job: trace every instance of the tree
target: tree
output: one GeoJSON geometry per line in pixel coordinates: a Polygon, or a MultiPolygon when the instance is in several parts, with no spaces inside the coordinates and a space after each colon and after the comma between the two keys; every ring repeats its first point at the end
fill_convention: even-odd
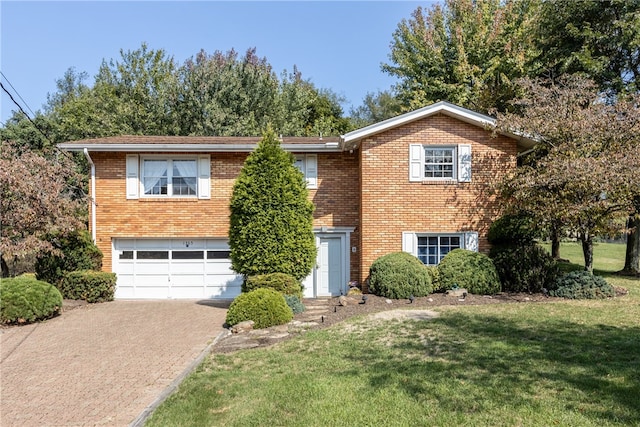
{"type": "Polygon", "coordinates": [[[638,99],[605,103],[594,83],[583,78],[566,76],[555,83],[527,80],[522,84],[527,96],[515,103],[522,114],[508,113],[498,114],[497,127],[501,130],[531,137],[539,141],[536,150],[543,153],[521,168],[502,184],[502,193],[513,208],[533,215],[543,224],[554,225],[561,224],[568,230],[576,234],[582,243],[586,270],[592,270],[593,237],[600,233],[620,229],[625,225],[619,219],[631,210],[631,201],[640,189],[637,180],[637,166],[640,162],[640,113],[638,109],[638,99]]]}
{"type": "Polygon", "coordinates": [[[19,152],[11,142],[2,140],[0,154],[0,257],[2,261],[3,276],[9,274],[9,267],[18,259],[40,252],[54,249],[50,242],[46,241],[46,236],[58,233],[62,234],[84,227],[81,217],[85,203],[69,185],[70,182],[80,182],[75,173],[72,162],[66,157],[61,155],[50,159],[31,151],[19,152]]]}
{"type": "Polygon", "coordinates": [[[493,107],[501,111],[506,109],[508,101],[516,95],[515,79],[528,75],[527,65],[534,54],[530,28],[538,0],[445,0],[443,7],[438,4],[426,11],[419,7],[413,13],[411,19],[401,21],[393,35],[389,64],[382,64],[382,71],[401,79],[395,90],[405,110],[412,110],[440,100],[445,100],[481,112],[486,112],[493,107]]]}
{"type": "Polygon", "coordinates": [[[358,127],[362,127],[388,119],[401,114],[401,105],[399,100],[389,91],[380,91],[376,93],[367,92],[362,105],[351,111],[351,117],[354,123],[358,127]]]}
{"type": "Polygon", "coordinates": [[[316,256],[315,238],[313,232],[313,204],[308,199],[308,191],[302,174],[294,165],[294,157],[282,149],[274,131],[270,128],[264,133],[263,138],[254,152],[249,155],[234,185],[230,206],[230,219],[229,242],[233,270],[246,276],[271,273],[286,273],[300,280],[308,276],[315,262],[316,256]]]}
{"type": "Polygon", "coordinates": [[[565,74],[584,73],[597,84],[599,88],[612,94],[633,93],[640,91],[640,3],[636,0],[566,0],[562,1],[544,1],[541,6],[534,30],[538,54],[533,59],[532,65],[538,68],[535,74],[551,78],[556,78],[565,74]]]}

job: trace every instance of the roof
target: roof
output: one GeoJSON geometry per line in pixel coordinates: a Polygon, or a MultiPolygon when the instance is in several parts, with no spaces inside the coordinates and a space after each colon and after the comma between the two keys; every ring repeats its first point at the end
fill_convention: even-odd
{"type": "MultiPolygon", "coordinates": [[[[192,136],[154,136],[124,135],[117,136],[82,140],[58,144],[59,148],[71,151],[82,151],[86,148],[92,152],[211,152],[252,152],[263,137],[214,137],[192,136]]],[[[280,139],[283,149],[294,152],[340,152],[340,137],[285,137],[280,139]]]]}
{"type": "MultiPolygon", "coordinates": [[[[470,124],[488,129],[489,130],[494,130],[496,125],[496,120],[491,117],[450,103],[445,101],[441,101],[425,107],[371,125],[348,133],[341,137],[344,149],[352,149],[357,148],[360,142],[364,139],[379,133],[437,114],[443,114],[470,124]]],[[[514,139],[518,142],[518,148],[522,150],[532,149],[535,144],[533,140],[515,134],[503,132],[497,132],[514,139]]]]}
{"type": "MultiPolygon", "coordinates": [[[[216,137],[194,136],[137,136],[125,135],[76,141],[59,144],[59,148],[71,151],[82,151],[86,149],[93,152],[199,152],[252,152],[263,137],[216,137]]],[[[437,114],[443,114],[473,125],[495,131],[496,122],[494,118],[447,102],[441,101],[408,113],[403,114],[363,128],[355,130],[339,137],[281,137],[281,146],[286,150],[292,152],[338,152],[356,149],[362,140],[382,132],[437,114]]],[[[519,151],[525,151],[534,147],[536,141],[523,136],[505,132],[497,132],[517,141],[519,151]]]]}

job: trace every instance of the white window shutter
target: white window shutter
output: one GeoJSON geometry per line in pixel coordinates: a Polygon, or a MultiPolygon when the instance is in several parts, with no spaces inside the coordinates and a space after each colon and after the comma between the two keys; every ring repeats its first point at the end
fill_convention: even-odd
{"type": "Polygon", "coordinates": [[[409,148],[409,181],[422,181],[424,177],[424,173],[423,169],[424,165],[424,150],[422,145],[418,144],[412,144],[409,148]]]}
{"type": "Polygon", "coordinates": [[[140,182],[139,179],[139,156],[136,154],[126,154],[126,199],[138,199],[139,197],[140,182]]]}
{"type": "Polygon", "coordinates": [[[478,252],[479,248],[478,241],[478,233],[476,232],[466,232],[465,234],[464,232],[465,245],[465,249],[476,252],[478,252]]]}
{"type": "Polygon", "coordinates": [[[210,199],[211,195],[210,172],[211,163],[210,162],[210,156],[208,155],[198,156],[198,199],[210,199]]]}
{"type": "Polygon", "coordinates": [[[459,144],[458,147],[458,182],[470,182],[471,180],[472,173],[471,169],[472,163],[471,148],[471,144],[459,144]]]}
{"type": "Polygon", "coordinates": [[[412,232],[402,232],[402,251],[409,253],[417,257],[416,234],[412,232]]]}
{"type": "Polygon", "coordinates": [[[317,176],[317,154],[306,154],[306,168],[305,172],[306,180],[308,188],[312,188],[313,189],[317,188],[318,183],[317,176]]]}

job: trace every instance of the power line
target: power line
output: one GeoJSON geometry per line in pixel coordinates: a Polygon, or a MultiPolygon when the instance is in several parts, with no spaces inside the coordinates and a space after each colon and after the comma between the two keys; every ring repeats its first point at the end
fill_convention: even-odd
{"type": "Polygon", "coordinates": [[[0,87],[9,97],[14,104],[18,107],[20,111],[31,123],[36,129],[50,144],[54,149],[63,154],[69,159],[74,160],[70,153],[67,152],[60,149],[50,138],[34,121],[14,98],[10,92],[4,86],[0,80],[0,87]]]}
{"type": "Polygon", "coordinates": [[[10,92],[6,89],[4,85],[0,81],[0,86],[4,92],[8,95],[12,102],[18,107],[20,111],[34,126],[45,138],[48,141],[53,145],[55,146],[55,144],[51,140],[40,128],[31,118],[28,114],[22,107],[14,98],[10,92]]]}
{"type": "Polygon", "coordinates": [[[12,84],[3,72],[0,69],[0,75],[6,80],[9,85],[24,104],[26,107],[31,113],[31,114],[35,116],[35,114],[28,104],[22,97],[15,87],[12,84]]]}

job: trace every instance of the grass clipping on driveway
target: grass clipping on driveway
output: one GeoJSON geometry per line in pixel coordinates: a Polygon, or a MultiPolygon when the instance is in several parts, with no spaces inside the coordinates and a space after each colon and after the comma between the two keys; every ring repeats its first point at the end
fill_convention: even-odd
{"type": "Polygon", "coordinates": [[[193,426],[376,426],[451,425],[532,426],[567,425],[581,426],[640,425],[640,281],[632,279],[607,277],[611,284],[629,289],[627,296],[607,300],[438,307],[438,317],[419,319],[377,316],[355,318],[326,329],[309,332],[269,348],[242,351],[208,358],[154,414],[146,426],[184,425],[193,426]]]}

